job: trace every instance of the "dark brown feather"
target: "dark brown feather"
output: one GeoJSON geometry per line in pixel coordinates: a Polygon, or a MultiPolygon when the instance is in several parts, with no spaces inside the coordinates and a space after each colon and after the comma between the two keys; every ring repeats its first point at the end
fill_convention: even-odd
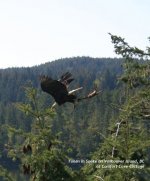
{"type": "Polygon", "coordinates": [[[48,93],[54,98],[56,102],[60,105],[64,104],[65,102],[69,102],[74,103],[76,98],[76,96],[74,95],[70,95],[68,94],[67,85],[72,81],[71,74],[69,73],[67,73],[63,75],[59,81],[58,80],[54,80],[51,78],[47,76],[42,76],[40,77],[41,81],[41,87],[43,91],[48,93]]]}

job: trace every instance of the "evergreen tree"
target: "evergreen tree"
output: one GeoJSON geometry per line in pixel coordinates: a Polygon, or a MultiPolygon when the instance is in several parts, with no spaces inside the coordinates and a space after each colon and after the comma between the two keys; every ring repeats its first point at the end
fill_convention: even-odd
{"type": "Polygon", "coordinates": [[[141,50],[136,47],[131,47],[120,37],[115,36],[111,35],[112,40],[116,53],[123,56],[124,60],[123,66],[124,70],[123,75],[119,78],[124,84],[124,98],[123,105],[116,105],[113,109],[118,109],[119,113],[118,118],[111,123],[108,129],[110,133],[106,138],[103,134],[104,141],[99,150],[93,155],[92,159],[98,162],[92,165],[88,164],[85,165],[84,170],[89,180],[96,179],[94,180],[99,180],[112,181],[110,180],[121,181],[119,180],[126,181],[132,180],[139,181],[148,181],[150,176],[150,153],[149,155],[150,148],[150,134],[149,130],[150,110],[150,56],[150,47],[145,52],[141,50]]]}
{"type": "MultiPolygon", "coordinates": [[[[4,146],[8,148],[8,155],[14,160],[18,160],[21,164],[20,171],[26,175],[33,181],[44,181],[57,180],[55,181],[66,180],[71,181],[73,173],[70,168],[66,166],[67,158],[60,148],[59,148],[61,144],[58,139],[58,135],[53,135],[51,131],[51,123],[55,113],[50,107],[44,108],[40,101],[40,97],[37,90],[32,87],[25,88],[26,91],[26,95],[29,101],[25,103],[16,103],[16,107],[23,112],[28,116],[32,116],[32,124],[30,132],[26,132],[21,129],[17,129],[7,125],[3,125],[3,128],[7,130],[9,139],[7,145],[4,146]]],[[[0,176],[5,176],[4,174],[0,176]]]]}

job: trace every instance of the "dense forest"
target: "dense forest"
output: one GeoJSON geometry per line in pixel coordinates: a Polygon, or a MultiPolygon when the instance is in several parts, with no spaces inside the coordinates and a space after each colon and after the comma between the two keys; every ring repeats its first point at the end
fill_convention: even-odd
{"type": "Polygon", "coordinates": [[[47,63],[29,68],[16,68],[0,69],[0,151],[1,155],[0,160],[0,180],[35,180],[43,181],[46,180],[54,180],[59,181],[63,180],[74,181],[94,180],[117,181],[124,180],[147,181],[150,176],[150,172],[149,167],[150,163],[150,142],[149,138],[150,118],[150,105],[149,101],[150,97],[149,89],[150,83],[150,64],[148,58],[150,54],[148,49],[146,53],[138,48],[129,46],[122,38],[111,35],[112,41],[114,45],[116,53],[122,55],[121,59],[113,58],[98,58],[82,57],[66,58],[47,63]],[[66,103],[61,106],[56,106],[53,110],[51,107],[54,102],[53,97],[41,91],[39,75],[47,75],[55,79],[59,79],[61,75],[66,72],[70,72],[73,76],[75,80],[70,84],[69,91],[78,87],[84,88],[76,93],[79,98],[85,96],[94,89],[101,90],[100,94],[90,99],[79,102],[74,106],[70,103],[66,103]]]}

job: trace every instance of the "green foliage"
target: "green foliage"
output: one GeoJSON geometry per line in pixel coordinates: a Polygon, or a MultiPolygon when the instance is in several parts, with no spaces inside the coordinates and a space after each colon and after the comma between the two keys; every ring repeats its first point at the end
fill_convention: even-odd
{"type": "Polygon", "coordinates": [[[84,172],[86,173],[89,180],[93,179],[97,180],[98,179],[107,181],[113,180],[118,181],[123,180],[148,181],[150,174],[149,154],[150,140],[149,126],[150,114],[150,94],[149,90],[150,86],[150,73],[149,52],[145,52],[135,47],[131,47],[120,37],[115,36],[111,35],[112,41],[114,43],[115,51],[118,54],[123,56],[124,60],[124,72],[119,79],[124,83],[124,96],[125,98],[123,104],[115,107],[119,110],[119,115],[116,120],[113,120],[108,129],[109,133],[106,137],[102,135],[105,141],[101,145],[100,149],[95,152],[92,157],[93,160],[109,160],[113,163],[116,161],[121,160],[123,164],[120,166],[126,166],[123,168],[118,168],[119,164],[101,163],[99,167],[95,164],[90,165],[86,164],[84,168],[84,172]],[[137,165],[133,168],[131,168],[132,164],[132,160],[136,162],[132,165],[137,165]]]}
{"type": "Polygon", "coordinates": [[[1,165],[0,167],[0,180],[2,177],[4,181],[15,181],[15,179],[13,179],[12,175],[6,170],[8,169],[4,169],[1,165]]]}
{"type": "Polygon", "coordinates": [[[99,179],[110,180],[146,180],[149,175],[149,137],[150,102],[149,85],[150,81],[149,48],[146,53],[135,47],[130,47],[122,38],[115,36],[111,36],[114,44],[116,53],[122,55],[124,59],[94,59],[87,57],[79,57],[60,60],[30,68],[16,68],[12,69],[0,70],[0,96],[1,100],[0,105],[0,121],[1,127],[0,132],[1,136],[0,143],[0,150],[6,149],[9,150],[9,156],[15,161],[20,160],[21,164],[20,168],[20,172],[24,172],[32,180],[59,180],[63,178],[68,181],[75,180],[101,180],[99,179]],[[38,76],[41,74],[49,75],[57,79],[59,75],[69,70],[75,78],[74,84],[71,84],[70,89],[83,85],[83,90],[79,93],[79,97],[85,95],[95,87],[102,89],[102,93],[98,96],[90,100],[82,102],[76,105],[75,110],[70,104],[66,104],[53,110],[51,109],[52,101],[51,97],[43,93],[39,89],[39,83],[38,76]],[[86,164],[82,173],[81,165],[75,167],[78,171],[72,171],[68,166],[68,157],[75,159],[111,159],[115,160],[122,159],[144,159],[145,165],[145,169],[115,169],[98,169],[95,164],[86,164]],[[33,81],[33,87],[25,86],[29,81],[33,81]],[[120,123],[119,131],[116,137],[118,126],[116,123],[120,123]],[[123,73],[120,65],[123,61],[123,73]],[[117,85],[117,77],[119,77],[119,82],[117,85]],[[24,86],[25,90],[26,97],[24,94],[24,86]],[[17,109],[14,108],[14,104],[17,109]]]}
{"type": "MultiPolygon", "coordinates": [[[[122,95],[122,93],[117,89],[118,85],[116,85],[117,75],[121,73],[121,69],[120,66],[121,60],[117,59],[102,58],[104,59],[85,57],[77,57],[73,58],[60,60],[55,61],[35,67],[29,68],[16,68],[0,70],[0,96],[1,100],[0,107],[0,124],[6,126],[1,133],[1,138],[0,143],[2,146],[2,150],[8,147],[10,151],[9,154],[17,161],[16,155],[23,158],[22,153],[23,146],[28,147],[33,141],[32,136],[35,136],[34,132],[39,133],[43,129],[45,132],[45,129],[51,130],[47,135],[53,135],[54,137],[48,139],[53,140],[55,146],[65,152],[67,151],[68,156],[74,159],[77,158],[89,158],[92,153],[96,150],[101,141],[99,132],[106,134],[108,125],[111,117],[117,117],[117,111],[112,109],[111,104],[115,104],[122,95]],[[70,90],[83,85],[83,90],[78,93],[79,98],[85,95],[96,87],[103,90],[100,95],[92,99],[80,103],[76,105],[75,109],[70,104],[66,104],[60,107],[56,107],[57,114],[53,111],[51,109],[49,105],[52,105],[53,101],[50,96],[42,92],[39,87],[39,80],[38,78],[40,74],[45,74],[53,77],[57,79],[60,75],[66,71],[70,71],[75,79],[69,88],[70,90]],[[33,86],[37,89],[27,86],[33,82],[33,86]],[[58,139],[56,139],[56,134],[60,135],[58,139]],[[13,150],[18,150],[17,155],[13,150]],[[46,128],[48,124],[51,128],[46,128]],[[56,145],[55,142],[61,142],[56,145]],[[55,117],[51,115],[55,113],[55,117]],[[9,130],[7,134],[5,130],[9,130]],[[31,131],[34,135],[30,134],[31,131]],[[26,138],[31,138],[27,140],[26,138]]],[[[6,168],[9,168],[9,163],[2,152],[2,161],[6,163],[6,168]]],[[[76,179],[76,174],[81,176],[80,173],[76,173],[73,178],[76,179]]],[[[11,165],[12,169],[17,163],[13,162],[13,166],[11,165]]],[[[76,169],[80,169],[81,165],[79,167],[75,166],[76,169]]],[[[48,141],[44,140],[45,143],[48,145],[48,141]]],[[[46,149],[46,146],[41,148],[46,149]]],[[[40,138],[36,135],[38,140],[40,138]]],[[[43,144],[40,141],[39,144],[43,144]]]]}
{"type": "Polygon", "coordinates": [[[57,135],[53,135],[51,131],[51,121],[55,114],[55,111],[50,108],[42,109],[41,105],[39,102],[39,96],[37,90],[32,87],[29,87],[25,89],[28,100],[28,103],[16,103],[16,107],[23,112],[28,116],[32,116],[33,122],[32,120],[31,132],[26,132],[20,129],[13,128],[7,125],[2,126],[8,131],[9,141],[13,137],[15,137],[15,144],[11,140],[6,147],[10,149],[9,150],[8,155],[14,160],[18,159],[21,163],[22,167],[21,169],[24,174],[30,176],[30,180],[35,180],[39,181],[44,180],[67,180],[72,181],[71,171],[65,164],[67,157],[62,152],[59,148],[61,143],[57,140],[57,135]],[[19,141],[18,137],[19,135],[19,141]]]}

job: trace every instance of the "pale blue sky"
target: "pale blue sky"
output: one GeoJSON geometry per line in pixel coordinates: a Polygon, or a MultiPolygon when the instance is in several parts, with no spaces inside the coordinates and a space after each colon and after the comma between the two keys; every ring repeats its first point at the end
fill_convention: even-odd
{"type": "Polygon", "coordinates": [[[150,0],[0,0],[0,68],[37,65],[46,62],[61,58],[79,56],[104,57],[116,57],[108,32],[124,37],[131,45],[146,49],[144,48],[150,44],[147,39],[150,35],[150,0]]]}

